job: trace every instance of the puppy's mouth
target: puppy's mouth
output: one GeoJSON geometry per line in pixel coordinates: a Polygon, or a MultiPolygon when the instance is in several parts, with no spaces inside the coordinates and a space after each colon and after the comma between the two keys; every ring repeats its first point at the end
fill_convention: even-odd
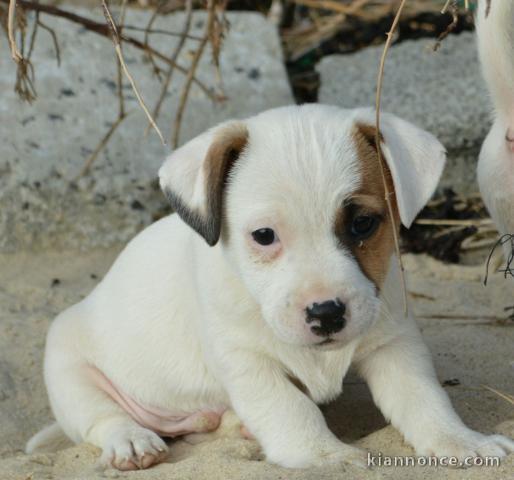
{"type": "Polygon", "coordinates": [[[341,348],[345,345],[346,342],[340,340],[329,337],[319,342],[312,345],[313,348],[323,350],[335,350],[341,348]]]}

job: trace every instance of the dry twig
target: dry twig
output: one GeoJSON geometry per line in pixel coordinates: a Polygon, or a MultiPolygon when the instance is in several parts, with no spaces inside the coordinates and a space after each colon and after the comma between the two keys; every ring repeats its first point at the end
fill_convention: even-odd
{"type": "Polygon", "coordinates": [[[448,0],[443,9],[441,13],[443,14],[449,10],[452,17],[452,21],[447,27],[444,32],[439,35],[436,42],[433,47],[433,51],[437,51],[441,45],[442,41],[455,29],[458,23],[458,9],[457,0],[448,0]]]}
{"type": "Polygon", "coordinates": [[[212,38],[214,25],[216,20],[216,12],[217,0],[208,0],[207,6],[208,14],[204,35],[196,50],[187,76],[181,94],[173,126],[172,144],[173,148],[177,147],[179,142],[180,130],[184,111],[187,101],[194,76],[200,60],[208,41],[212,38]]]}
{"type": "MultiPolygon", "coordinates": [[[[116,53],[117,76],[116,81],[116,85],[118,100],[118,116],[114,123],[111,126],[84,164],[83,168],[75,179],[75,181],[86,174],[89,170],[101,151],[105,148],[111,137],[118,127],[128,115],[125,109],[125,101],[122,82],[123,78],[122,66],[116,53]]],[[[127,0],[123,0],[120,16],[119,24],[120,32],[124,28],[124,24],[127,0]]]]}
{"type": "Polygon", "coordinates": [[[118,102],[118,116],[114,123],[111,126],[84,164],[83,168],[75,179],[75,181],[86,174],[89,170],[101,151],[104,149],[113,134],[119,126],[125,119],[128,115],[125,109],[125,102],[122,82],[123,76],[122,67],[118,57],[116,57],[117,69],[117,79],[116,79],[118,102]]]}
{"type": "Polygon", "coordinates": [[[17,45],[15,38],[14,27],[14,23],[16,11],[16,0],[10,0],[8,10],[8,38],[10,46],[11,54],[12,58],[16,63],[20,63],[22,61],[23,57],[17,45]]]}
{"type": "MultiPolygon", "coordinates": [[[[132,25],[124,25],[124,30],[128,30],[142,32],[149,36],[153,34],[157,34],[175,37],[183,37],[182,33],[169,31],[167,30],[150,28],[146,27],[139,27],[132,25]]],[[[202,38],[196,35],[188,34],[185,38],[192,40],[200,41],[202,38]]]]}
{"type": "Polygon", "coordinates": [[[403,291],[404,305],[404,310],[406,314],[408,313],[407,292],[403,262],[402,263],[398,234],[391,198],[393,194],[389,189],[386,174],[385,165],[381,149],[380,117],[381,95],[385,63],[386,56],[392,42],[394,32],[399,22],[401,14],[407,0],[402,0],[399,6],[390,29],[386,35],[387,37],[381,58],[380,63],[377,81],[376,100],[375,104],[376,112],[376,123],[375,142],[377,146],[377,156],[383,182],[386,204],[387,202],[388,212],[393,228],[393,236],[400,274],[401,283],[403,291]]]}
{"type": "Polygon", "coordinates": [[[510,245],[511,249],[510,253],[507,257],[505,267],[499,270],[502,274],[503,272],[505,279],[509,276],[514,277],[514,234],[504,234],[496,242],[490,252],[488,258],[486,262],[486,272],[484,280],[484,285],[488,285],[487,284],[489,273],[489,269],[491,260],[495,251],[498,246],[510,245]]]}
{"type": "Polygon", "coordinates": [[[482,385],[483,388],[490,391],[495,394],[507,401],[513,405],[514,405],[514,396],[510,394],[501,392],[491,387],[486,385],[482,385]]]}
{"type": "MultiPolygon", "coordinates": [[[[172,61],[166,73],[159,98],[158,99],[154,108],[153,113],[154,118],[158,118],[163,102],[170,85],[174,69],[174,65],[178,57],[184,46],[186,40],[188,36],[191,25],[192,15],[192,0],[186,0],[186,17],[183,30],[180,39],[173,52],[171,57],[172,61]]],[[[170,133],[170,140],[172,140],[172,136],[170,133]]],[[[146,133],[148,132],[148,127],[146,133]]]]}
{"type": "Polygon", "coordinates": [[[108,6],[107,0],[102,0],[102,5],[107,22],[111,30],[111,35],[117,56],[122,68],[132,87],[132,89],[137,98],[139,103],[153,128],[157,133],[163,145],[166,143],[159,128],[158,127],[148,109],[140,93],[134,80],[129,71],[124,59],[121,47],[121,43],[119,33],[108,6]]]}
{"type": "Polygon", "coordinates": [[[414,223],[422,225],[445,226],[458,226],[462,227],[471,226],[475,226],[475,227],[487,225],[488,226],[493,224],[492,220],[488,218],[484,219],[468,219],[464,220],[456,219],[417,219],[414,223]]]}
{"type": "Polygon", "coordinates": [[[127,114],[125,113],[118,117],[101,140],[95,149],[86,161],[82,169],[79,174],[75,179],[76,180],[81,177],[85,175],[90,169],[93,163],[96,159],[101,151],[105,148],[111,137],[117,128],[122,122],[126,118],[127,114]]]}
{"type": "MultiPolygon", "coordinates": [[[[27,0],[16,0],[16,4],[24,9],[43,13],[67,20],[80,25],[89,31],[108,38],[112,36],[110,27],[105,23],[101,23],[51,5],[47,5],[27,0]]],[[[173,65],[176,70],[185,75],[188,75],[188,69],[178,64],[174,64],[166,55],[153,48],[145,47],[144,43],[135,38],[122,33],[119,36],[120,41],[131,45],[136,48],[145,52],[150,52],[156,58],[168,65],[173,65]]],[[[194,76],[193,81],[211,100],[218,101],[218,96],[214,94],[210,88],[194,76]]],[[[9,4],[10,0],[0,0],[1,3],[9,4]]]]}
{"type": "MultiPolygon", "coordinates": [[[[160,12],[160,10],[163,4],[164,0],[160,0],[159,4],[152,14],[150,18],[144,31],[144,44],[147,49],[149,46],[149,39],[150,31],[156,19],[160,12]]],[[[161,74],[162,70],[157,64],[151,52],[148,52],[146,55],[152,65],[154,73],[160,81],[161,79],[161,74]]]]}
{"type": "Polygon", "coordinates": [[[17,0],[5,0],[8,4],[7,25],[7,34],[12,58],[17,65],[15,86],[15,90],[21,99],[31,103],[37,96],[34,84],[34,70],[29,58],[23,55],[25,36],[26,21],[23,9],[17,9],[17,0]],[[18,47],[15,36],[15,22],[21,34],[21,49],[18,47]]]}
{"type": "Polygon", "coordinates": [[[349,5],[345,5],[340,2],[332,0],[293,0],[294,3],[316,9],[328,10],[331,11],[344,14],[356,14],[360,8],[361,8],[371,0],[357,0],[349,5]]]}

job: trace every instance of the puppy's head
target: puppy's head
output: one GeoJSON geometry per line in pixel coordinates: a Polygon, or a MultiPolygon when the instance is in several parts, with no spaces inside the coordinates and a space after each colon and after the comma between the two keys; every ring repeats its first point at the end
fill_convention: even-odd
{"type": "Polygon", "coordinates": [[[376,319],[380,302],[380,291],[394,254],[393,231],[401,222],[408,227],[433,193],[444,165],[444,148],[433,136],[392,115],[381,114],[380,146],[376,145],[374,111],[367,109],[346,110],[320,105],[282,108],[265,112],[248,120],[227,122],[199,136],[174,152],[159,171],[161,186],[178,214],[212,246],[219,242],[229,261],[261,308],[263,317],[278,337],[286,342],[301,345],[343,345],[362,334],[376,319]],[[385,179],[392,196],[394,226],[388,213],[384,185],[376,149],[380,147],[385,161],[385,179]]]}

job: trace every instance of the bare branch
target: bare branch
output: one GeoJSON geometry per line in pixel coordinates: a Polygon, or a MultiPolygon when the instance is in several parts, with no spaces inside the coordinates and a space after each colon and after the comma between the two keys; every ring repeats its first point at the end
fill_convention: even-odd
{"type": "MultiPolygon", "coordinates": [[[[148,26],[144,28],[131,25],[125,25],[124,30],[138,31],[150,35],[154,34],[158,34],[177,37],[181,37],[184,35],[180,32],[173,32],[168,30],[148,28],[148,26]]],[[[201,41],[203,38],[195,35],[187,34],[186,39],[201,41]]]]}
{"type": "MultiPolygon", "coordinates": [[[[149,43],[149,37],[150,33],[149,32],[159,13],[161,8],[162,8],[163,0],[161,0],[159,4],[152,14],[150,18],[144,31],[144,44],[148,49],[149,43]]],[[[151,64],[152,64],[153,70],[160,82],[161,80],[161,75],[162,69],[157,65],[151,52],[147,52],[147,56],[151,64]]]]}
{"type": "MultiPolygon", "coordinates": [[[[14,89],[21,99],[30,103],[38,96],[34,86],[34,70],[29,58],[24,57],[23,53],[26,33],[26,21],[23,9],[17,9],[17,4],[16,0],[7,0],[3,3],[8,3],[7,28],[7,33],[11,55],[17,66],[16,71],[16,79],[14,89]],[[20,37],[21,49],[18,47],[15,36],[16,22],[20,33],[20,37]]],[[[32,37],[36,33],[37,27],[33,32],[32,37]]]]}
{"type": "MultiPolygon", "coordinates": [[[[56,17],[63,18],[80,25],[92,32],[105,37],[111,37],[111,32],[109,26],[107,25],[56,7],[55,6],[42,4],[26,0],[17,0],[16,4],[24,9],[48,14],[56,17]]],[[[188,70],[182,66],[173,62],[166,56],[154,48],[146,47],[143,42],[124,34],[120,34],[120,41],[127,43],[144,52],[149,52],[164,63],[168,65],[173,64],[175,69],[184,75],[188,75],[188,70]]],[[[209,87],[195,77],[192,81],[212,100],[216,101],[218,98],[209,87]]],[[[10,4],[10,0],[0,0],[0,3],[10,4]]]]}
{"type": "Polygon", "coordinates": [[[401,14],[407,0],[402,0],[395,16],[389,32],[386,33],[387,37],[381,58],[380,63],[377,81],[376,100],[375,109],[376,107],[376,136],[375,140],[377,147],[378,158],[385,194],[385,198],[388,208],[388,212],[393,228],[393,237],[399,266],[401,283],[403,291],[404,305],[404,310],[406,314],[408,313],[407,292],[403,262],[402,262],[397,228],[392,205],[391,198],[393,194],[389,189],[386,174],[386,169],[381,149],[380,118],[381,96],[385,63],[385,60],[393,38],[393,34],[399,22],[401,14]]]}
{"type": "MultiPolygon", "coordinates": [[[[172,61],[166,73],[159,98],[154,108],[153,114],[154,118],[158,118],[167,90],[168,91],[174,69],[174,65],[179,55],[183,48],[191,26],[192,14],[192,0],[186,0],[186,18],[181,37],[173,52],[171,57],[172,61]]],[[[171,134],[169,139],[172,139],[171,134]]]]}
{"type": "Polygon", "coordinates": [[[356,0],[349,5],[345,5],[338,1],[330,0],[292,0],[294,3],[316,9],[330,10],[331,11],[344,14],[354,14],[363,6],[371,0],[356,0]]]}
{"type": "Polygon", "coordinates": [[[56,55],[57,64],[60,68],[61,60],[60,49],[57,37],[55,31],[44,23],[38,18],[37,21],[38,26],[42,28],[48,32],[51,35],[54,46],[55,53],[56,55]]]}
{"type": "Polygon", "coordinates": [[[18,64],[23,60],[23,56],[19,50],[15,39],[14,26],[14,22],[16,11],[16,0],[9,0],[8,17],[8,38],[10,46],[11,54],[14,61],[18,64]]]}
{"type": "Polygon", "coordinates": [[[172,145],[174,149],[178,146],[182,119],[192,83],[193,78],[205,48],[208,42],[211,37],[214,25],[216,13],[216,0],[208,0],[207,4],[208,16],[203,38],[194,54],[191,64],[181,95],[174,122],[173,129],[172,145]]]}
{"type": "Polygon", "coordinates": [[[139,103],[147,117],[150,123],[158,135],[164,145],[166,144],[161,132],[149,111],[139,91],[135,82],[128,69],[123,56],[121,46],[120,37],[115,23],[113,19],[106,0],[102,0],[102,5],[107,22],[111,30],[111,34],[115,49],[117,55],[122,68],[132,87],[133,91],[137,98],[139,103]]]}
{"type": "Polygon", "coordinates": [[[128,115],[125,113],[119,116],[109,129],[85,163],[81,171],[75,180],[85,175],[89,170],[101,151],[105,148],[111,137],[117,128],[128,115]]]}
{"type": "Polygon", "coordinates": [[[437,51],[441,45],[442,41],[455,29],[458,23],[458,9],[457,0],[448,0],[442,12],[444,14],[449,10],[452,17],[452,21],[445,30],[439,35],[437,40],[433,47],[433,51],[437,51]]]}
{"type": "MultiPolygon", "coordinates": [[[[117,55],[116,54],[117,76],[116,80],[118,101],[118,116],[115,122],[111,126],[92,153],[86,161],[81,171],[75,179],[76,180],[86,174],[89,170],[101,151],[105,148],[111,137],[119,126],[128,115],[125,110],[125,101],[122,82],[123,76],[122,66],[117,55]]],[[[125,11],[127,0],[123,0],[122,7],[122,11],[120,17],[120,31],[124,28],[125,11]]]]}

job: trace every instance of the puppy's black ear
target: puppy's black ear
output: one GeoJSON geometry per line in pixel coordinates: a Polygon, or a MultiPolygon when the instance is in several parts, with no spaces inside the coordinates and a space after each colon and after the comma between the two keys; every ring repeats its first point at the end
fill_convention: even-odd
{"type": "Polygon", "coordinates": [[[161,188],[180,217],[206,240],[209,245],[213,246],[218,242],[221,229],[222,206],[223,192],[225,182],[231,167],[243,152],[248,140],[248,133],[245,123],[237,121],[230,121],[212,129],[200,135],[174,151],[166,160],[159,171],[159,179],[161,188]]]}

